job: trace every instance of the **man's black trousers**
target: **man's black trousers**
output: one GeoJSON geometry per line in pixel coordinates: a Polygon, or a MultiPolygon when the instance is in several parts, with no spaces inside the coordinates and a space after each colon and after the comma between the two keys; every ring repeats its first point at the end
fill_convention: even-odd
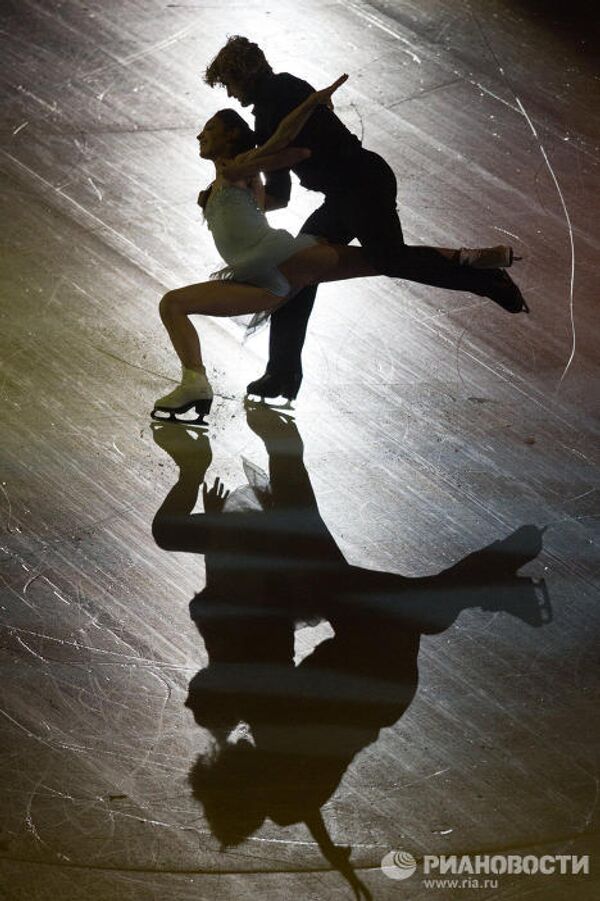
{"type": "MultiPolygon", "coordinates": [[[[342,177],[337,178],[325,195],[324,203],[304,223],[301,232],[325,238],[329,243],[348,244],[355,238],[359,241],[371,264],[382,274],[433,286],[485,295],[490,276],[488,272],[463,266],[446,258],[432,247],[405,245],[396,205],[397,184],[393,171],[379,155],[363,149],[342,177]]],[[[318,286],[308,286],[271,315],[268,371],[274,374],[301,373],[301,353],[318,286]]]]}

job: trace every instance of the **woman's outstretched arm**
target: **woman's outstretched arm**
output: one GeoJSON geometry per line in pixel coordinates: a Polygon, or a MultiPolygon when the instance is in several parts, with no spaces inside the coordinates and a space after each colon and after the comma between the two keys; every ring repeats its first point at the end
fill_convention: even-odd
{"type": "Polygon", "coordinates": [[[245,154],[217,168],[218,174],[230,181],[252,178],[260,172],[266,172],[290,168],[311,155],[311,151],[305,148],[287,147],[279,151],[250,158],[245,154]]]}
{"type": "Polygon", "coordinates": [[[334,92],[348,79],[348,75],[344,74],[329,86],[313,93],[287,115],[280,123],[273,135],[262,146],[251,152],[257,154],[269,154],[285,148],[300,132],[318,105],[331,106],[331,98],[334,92]]]}

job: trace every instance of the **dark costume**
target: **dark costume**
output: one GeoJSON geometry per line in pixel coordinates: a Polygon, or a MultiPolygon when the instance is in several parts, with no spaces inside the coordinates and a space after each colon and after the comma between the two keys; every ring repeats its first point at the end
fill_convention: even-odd
{"type": "MultiPolygon", "coordinates": [[[[357,237],[371,264],[382,274],[440,287],[486,295],[497,270],[478,270],[458,265],[430,247],[405,245],[396,205],[397,182],[393,172],[382,157],[363,148],[359,139],[348,130],[332,111],[321,105],[315,111],[291,145],[311,149],[311,156],[294,166],[293,170],[305,188],[324,193],[324,202],[304,223],[301,233],[321,236],[332,243],[347,244],[357,237]]],[[[301,353],[317,287],[308,285],[289,303],[272,313],[268,372],[280,376],[294,373],[301,379],[301,353]]],[[[256,138],[259,145],[265,143],[274,132],[282,118],[309,96],[314,90],[310,84],[287,73],[265,75],[255,86],[253,94],[256,138]]],[[[289,199],[291,188],[290,171],[280,170],[266,176],[266,194],[286,203],[289,199]]]]}

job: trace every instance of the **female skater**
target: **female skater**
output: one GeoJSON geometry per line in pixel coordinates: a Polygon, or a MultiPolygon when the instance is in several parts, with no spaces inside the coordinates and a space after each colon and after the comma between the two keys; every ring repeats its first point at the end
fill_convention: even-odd
{"type": "MultiPolygon", "coordinates": [[[[272,137],[260,147],[254,148],[254,133],[234,110],[222,110],[211,118],[198,136],[201,157],[215,162],[215,179],[207,190],[201,193],[199,201],[218,250],[228,266],[213,276],[213,281],[188,286],[166,293],[160,302],[160,314],[182,366],[182,381],[175,390],[156,401],[152,417],[172,419],[194,408],[200,422],[210,410],[214,393],[207,379],[197,332],[188,317],[191,313],[215,316],[233,316],[264,311],[268,315],[306,285],[381,274],[369,263],[362,248],[330,244],[304,233],[294,237],[284,230],[270,228],[264,212],[264,192],[260,173],[290,167],[311,154],[308,150],[289,146],[320,103],[331,107],[331,96],[348,78],[345,74],[327,88],[315,92],[283,119],[272,137]]],[[[472,250],[437,249],[438,253],[456,265],[464,264],[484,268],[510,265],[513,258],[510,246],[472,250]]],[[[512,313],[527,309],[518,291],[517,305],[511,299],[492,297],[512,313]]]]}

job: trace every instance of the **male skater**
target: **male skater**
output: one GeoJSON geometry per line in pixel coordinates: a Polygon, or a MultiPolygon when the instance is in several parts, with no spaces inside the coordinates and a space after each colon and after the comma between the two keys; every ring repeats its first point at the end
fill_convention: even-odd
{"type": "MultiPolygon", "coordinates": [[[[479,251],[453,251],[405,244],[396,206],[397,183],[392,170],[380,156],[363,148],[358,138],[349,131],[331,109],[322,106],[313,115],[292,144],[312,150],[311,156],[292,167],[306,189],[323,192],[325,201],[304,223],[301,232],[322,237],[332,243],[347,244],[357,237],[372,264],[386,275],[489,297],[511,313],[529,310],[517,286],[503,269],[475,267],[511,265],[513,252],[507,247],[490,248],[479,251]]],[[[252,103],[257,144],[262,144],[272,135],[282,118],[314,91],[310,84],[287,73],[275,74],[258,45],[241,36],[231,36],[206,70],[205,81],[212,86],[220,84],[245,107],[252,103]]],[[[265,375],[247,385],[247,393],[272,398],[282,395],[290,400],[296,398],[302,379],[301,353],[317,287],[308,286],[271,316],[269,359],[265,375]]],[[[266,210],[285,208],[290,200],[291,182],[289,170],[280,170],[266,175],[266,210]]]]}

